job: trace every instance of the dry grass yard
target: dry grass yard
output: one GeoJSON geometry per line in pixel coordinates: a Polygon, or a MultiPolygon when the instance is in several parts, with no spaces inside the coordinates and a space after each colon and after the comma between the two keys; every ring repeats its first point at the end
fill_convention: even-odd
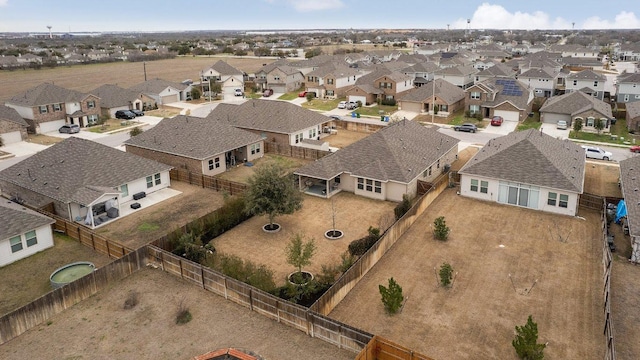
{"type": "Polygon", "coordinates": [[[0,268],[0,316],[27,304],[32,301],[52,290],[49,279],[53,271],[69,263],[80,261],[92,261],[98,268],[107,264],[112,261],[106,256],[98,253],[69,237],[54,233],[54,247],[48,249],[21,260],[0,268]]]}
{"type": "Polygon", "coordinates": [[[267,359],[295,360],[299,359],[340,360],[353,359],[356,355],[269,319],[192,284],[157,269],[143,269],[114,286],[70,308],[0,347],[0,359],[157,359],[186,360],[215,349],[232,347],[253,352],[267,359]],[[178,305],[183,300],[194,318],[186,324],[178,325],[174,321],[178,305]],[[124,310],[123,305],[131,290],[139,293],[139,303],[132,309],[124,310]]]}
{"type": "Polygon", "coordinates": [[[373,133],[361,132],[339,129],[336,134],[333,134],[326,137],[322,138],[322,140],[328,142],[331,147],[343,148],[364,138],[365,138],[373,133]]]}
{"type": "Polygon", "coordinates": [[[637,311],[640,307],[640,266],[628,263],[626,258],[614,261],[612,273],[612,303],[613,321],[615,337],[615,345],[618,360],[631,360],[640,358],[640,326],[640,312],[637,311]]]}
{"type": "Polygon", "coordinates": [[[331,313],[331,317],[391,340],[436,359],[517,359],[512,343],[515,325],[523,325],[530,313],[537,323],[541,342],[550,342],[544,354],[553,359],[595,359],[604,355],[602,281],[600,216],[597,212],[580,211],[584,220],[469,199],[456,195],[456,189],[447,189],[431,206],[412,227],[331,313]],[[402,312],[394,316],[385,315],[377,285],[386,284],[391,276],[403,287],[405,302],[402,312]],[[444,216],[452,232],[447,243],[434,240],[431,233],[431,225],[437,216],[444,216]],[[439,288],[435,271],[445,262],[451,263],[456,274],[452,288],[439,288]]]}
{"type": "Polygon", "coordinates": [[[64,140],[64,138],[44,135],[42,134],[28,134],[27,140],[26,141],[37,144],[44,145],[51,145],[55,144],[64,140]]]}
{"type": "MultiPolygon", "coordinates": [[[[25,70],[0,71],[0,83],[4,85],[0,87],[0,101],[5,101],[16,95],[45,82],[51,82],[57,85],[83,92],[88,92],[104,84],[115,84],[127,88],[144,81],[144,70],[142,62],[119,62],[113,63],[64,66],[54,68],[44,68],[40,70],[29,69],[25,70]]],[[[210,56],[212,57],[180,57],[171,59],[146,62],[147,79],[161,78],[166,80],[180,82],[186,79],[198,80],[200,71],[212,65],[219,60],[227,61],[231,65],[247,73],[253,73],[265,64],[271,63],[275,59],[226,57],[210,56]]]]}
{"type": "Polygon", "coordinates": [[[585,166],[585,175],[584,192],[587,193],[601,196],[612,197],[622,197],[621,191],[618,185],[619,173],[620,169],[617,163],[605,163],[587,162],[585,166]]]}
{"type": "Polygon", "coordinates": [[[262,158],[252,161],[253,165],[250,167],[240,164],[217,176],[218,177],[226,180],[248,184],[248,179],[255,173],[256,169],[275,163],[279,165],[288,172],[291,173],[303,166],[313,161],[311,160],[289,157],[270,153],[264,155],[262,158]]]}
{"type": "Polygon", "coordinates": [[[254,217],[216,238],[213,242],[216,250],[226,254],[233,254],[257,264],[265,264],[273,270],[275,281],[278,286],[285,284],[286,276],[295,270],[292,266],[286,263],[285,249],[292,236],[297,233],[303,234],[308,238],[314,238],[317,248],[316,254],[312,259],[312,264],[304,269],[316,274],[320,273],[322,265],[332,265],[341,263],[340,255],[347,251],[348,244],[352,241],[367,235],[367,229],[371,226],[378,227],[380,219],[384,217],[393,219],[393,209],[396,203],[376,201],[345,192],[333,196],[336,210],[336,228],[344,231],[344,237],[337,240],[329,240],[324,237],[325,231],[332,229],[332,223],[331,200],[305,195],[302,209],[294,214],[277,217],[275,221],[283,226],[279,233],[265,233],[261,226],[269,222],[266,217],[254,217]]]}

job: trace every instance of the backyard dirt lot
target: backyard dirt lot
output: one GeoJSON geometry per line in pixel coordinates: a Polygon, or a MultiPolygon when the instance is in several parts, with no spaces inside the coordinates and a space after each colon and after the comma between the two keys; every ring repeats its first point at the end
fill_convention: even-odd
{"type": "MultiPolygon", "coordinates": [[[[82,92],[88,92],[104,84],[116,84],[122,87],[127,88],[145,81],[143,62],[118,62],[113,63],[65,66],[54,68],[44,68],[40,70],[26,69],[28,70],[0,71],[0,83],[4,85],[0,87],[0,101],[8,100],[15,95],[19,94],[44,82],[51,82],[57,85],[82,92]]],[[[220,57],[180,57],[171,59],[146,62],[146,71],[148,79],[160,78],[166,80],[180,82],[186,79],[198,80],[200,71],[212,65],[219,60],[227,61],[231,65],[247,73],[253,73],[261,68],[263,64],[271,63],[275,59],[254,58],[220,57]]]]}
{"type": "Polygon", "coordinates": [[[458,196],[455,189],[447,189],[396,244],[331,313],[331,317],[391,340],[436,359],[517,359],[511,343],[514,336],[514,326],[525,324],[529,314],[537,322],[540,342],[550,342],[544,354],[553,359],[599,359],[604,355],[602,281],[600,218],[597,212],[581,211],[582,219],[549,214],[521,208],[474,200],[458,196]],[[405,303],[401,313],[391,317],[385,314],[377,285],[386,285],[391,276],[402,286],[405,303]],[[434,241],[430,227],[437,216],[444,216],[452,232],[447,242],[434,241]],[[439,287],[435,271],[445,262],[450,263],[456,273],[452,289],[439,287]]]}
{"type": "Polygon", "coordinates": [[[322,265],[338,265],[341,261],[340,255],[347,251],[349,242],[367,235],[368,226],[378,227],[381,216],[393,220],[393,210],[395,203],[372,200],[346,192],[342,192],[333,196],[336,212],[336,228],[344,231],[344,237],[337,240],[329,240],[324,237],[325,231],[332,229],[332,221],[331,200],[305,195],[302,209],[294,214],[277,217],[275,221],[283,226],[279,233],[265,233],[261,227],[268,222],[267,217],[254,217],[216,238],[213,242],[216,250],[226,254],[233,254],[257,264],[265,264],[274,271],[274,279],[278,286],[285,284],[286,276],[296,269],[286,263],[285,249],[292,236],[297,233],[305,235],[307,239],[314,238],[317,249],[316,254],[312,259],[312,264],[304,269],[318,275],[322,265]]]}
{"type": "Polygon", "coordinates": [[[339,129],[337,133],[326,137],[322,138],[323,141],[329,142],[331,147],[343,148],[364,138],[372,134],[373,133],[364,132],[348,131],[350,130],[339,129]]]}
{"type": "Polygon", "coordinates": [[[585,175],[584,192],[590,194],[609,197],[616,197],[621,198],[622,196],[620,188],[618,187],[619,171],[619,166],[616,164],[607,164],[592,162],[590,161],[585,164],[585,175]]]}
{"type": "Polygon", "coordinates": [[[272,164],[277,164],[289,173],[291,173],[303,166],[313,161],[312,160],[308,160],[272,154],[265,154],[262,158],[252,161],[253,166],[244,166],[241,164],[217,176],[218,177],[223,179],[247,184],[250,177],[255,173],[256,169],[272,164]]]}
{"type": "Polygon", "coordinates": [[[626,258],[614,261],[612,273],[612,309],[615,340],[615,346],[618,360],[631,360],[640,358],[640,328],[640,313],[638,310],[640,307],[640,266],[628,263],[626,258]]]}
{"type": "Polygon", "coordinates": [[[0,268],[0,316],[25,305],[52,290],[49,279],[53,271],[69,263],[80,261],[89,261],[100,267],[112,262],[107,256],[97,253],[92,249],[81,244],[77,241],[64,235],[54,234],[54,247],[48,249],[26,258],[0,268]]]}
{"type": "Polygon", "coordinates": [[[345,360],[354,358],[355,354],[344,350],[320,340],[308,337],[305,333],[278,323],[185,281],[156,269],[143,269],[109,289],[101,292],[94,296],[55,316],[47,322],[14,339],[0,347],[0,359],[191,359],[195,356],[215,349],[232,347],[253,352],[267,359],[310,359],[345,360]],[[175,325],[175,315],[179,304],[182,299],[194,318],[188,324],[175,325]],[[124,302],[131,290],[139,292],[139,304],[132,309],[123,310],[124,302]]]}
{"type": "Polygon", "coordinates": [[[134,249],[138,248],[206,214],[212,212],[223,204],[223,197],[222,193],[177,181],[172,181],[171,188],[183,193],[162,202],[122,218],[117,221],[97,229],[99,234],[134,249]]]}

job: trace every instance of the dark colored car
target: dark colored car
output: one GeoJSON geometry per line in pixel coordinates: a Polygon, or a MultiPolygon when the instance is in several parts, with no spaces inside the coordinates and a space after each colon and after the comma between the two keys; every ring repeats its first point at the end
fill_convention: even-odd
{"type": "Polygon", "coordinates": [[[70,134],[79,133],[80,129],[79,125],[75,124],[66,124],[59,128],[59,132],[61,133],[65,133],[70,134]]]}
{"type": "Polygon", "coordinates": [[[455,131],[459,131],[475,133],[477,130],[477,126],[474,124],[468,123],[463,124],[458,126],[455,126],[454,129],[455,131]]]}
{"type": "Polygon", "coordinates": [[[491,125],[494,126],[501,126],[503,122],[503,118],[500,116],[494,116],[491,120],[491,125]]]}
{"type": "Polygon", "coordinates": [[[135,119],[136,117],[136,115],[132,112],[128,110],[118,110],[117,112],[116,110],[115,117],[118,119],[135,119]]]}
{"type": "Polygon", "coordinates": [[[129,111],[132,112],[136,117],[140,116],[144,116],[144,112],[140,110],[134,109],[129,111]]]}

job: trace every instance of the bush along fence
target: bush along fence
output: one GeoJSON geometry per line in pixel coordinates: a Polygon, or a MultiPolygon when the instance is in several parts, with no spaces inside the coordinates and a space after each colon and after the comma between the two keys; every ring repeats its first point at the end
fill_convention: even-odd
{"type": "Polygon", "coordinates": [[[604,358],[606,360],[616,360],[616,355],[614,343],[614,337],[613,322],[611,308],[611,275],[613,263],[613,259],[611,251],[609,247],[608,238],[609,231],[608,227],[607,210],[607,201],[604,199],[602,207],[602,230],[603,260],[603,279],[604,285],[603,289],[604,305],[604,333],[606,340],[606,350],[604,358]]]}
{"type": "Polygon", "coordinates": [[[83,277],[50,292],[32,302],[5,315],[0,318],[0,345],[18,336],[32,328],[46,321],[53,316],[92,296],[101,290],[111,286],[145,266],[147,249],[145,247],[131,252],[83,277]]]}
{"type": "Polygon", "coordinates": [[[439,178],[438,182],[434,182],[429,190],[415,201],[414,205],[397,221],[385,232],[383,236],[340,277],[311,307],[312,310],[325,316],[329,314],[338,304],[357,284],[364,276],[382,257],[411,226],[427,208],[448,186],[448,176],[444,176],[439,178]]]}
{"type": "Polygon", "coordinates": [[[172,169],[170,172],[170,179],[187,183],[218,191],[225,191],[232,195],[237,195],[242,193],[247,189],[247,185],[242,183],[230,181],[213,176],[193,173],[185,169],[172,169]]]}
{"type": "Polygon", "coordinates": [[[304,332],[311,337],[318,338],[341,348],[358,353],[368,344],[373,337],[371,334],[316,313],[304,307],[282,299],[224,275],[216,271],[168,252],[153,245],[147,245],[147,249],[150,262],[155,264],[164,271],[193,283],[206,290],[214,293],[271,319],[304,332]]]}

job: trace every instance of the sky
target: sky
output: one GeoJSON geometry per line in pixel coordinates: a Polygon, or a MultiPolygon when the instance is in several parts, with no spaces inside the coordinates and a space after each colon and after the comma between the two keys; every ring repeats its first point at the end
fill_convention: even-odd
{"type": "Polygon", "coordinates": [[[396,29],[422,28],[429,29],[467,29],[528,29],[640,29],[640,0],[595,1],[557,0],[500,0],[489,1],[459,0],[384,0],[170,0],[106,0],[102,1],[58,0],[0,0],[0,32],[46,32],[49,24],[54,32],[158,31],[308,29],[369,29],[373,28],[396,29]]]}

